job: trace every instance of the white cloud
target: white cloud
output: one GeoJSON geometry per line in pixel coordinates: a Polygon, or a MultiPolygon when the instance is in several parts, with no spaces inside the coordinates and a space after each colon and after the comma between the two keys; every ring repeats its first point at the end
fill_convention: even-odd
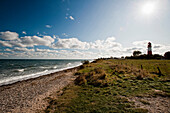
{"type": "Polygon", "coordinates": [[[22,44],[21,40],[16,40],[18,41],[9,41],[9,43],[13,46],[24,47],[28,47],[26,45],[22,44]]]}
{"type": "Polygon", "coordinates": [[[113,37],[109,37],[105,40],[97,40],[93,43],[92,41],[90,44],[91,48],[94,49],[98,49],[103,50],[107,49],[110,50],[117,49],[121,49],[122,45],[120,43],[116,42],[115,43],[115,38],[113,37]]]}
{"type": "Polygon", "coordinates": [[[83,42],[79,40],[76,38],[62,39],[58,38],[58,40],[53,46],[54,48],[61,49],[88,49],[89,48],[89,44],[87,42],[83,42]]]}
{"type": "Polygon", "coordinates": [[[147,54],[147,48],[148,42],[151,42],[153,44],[151,41],[147,40],[144,40],[140,41],[136,41],[132,42],[133,46],[131,47],[126,48],[124,49],[126,53],[131,53],[132,56],[133,51],[134,51],[138,50],[142,52],[142,54],[147,54]]]}
{"type": "Polygon", "coordinates": [[[146,46],[145,48],[141,47],[137,47],[133,46],[133,47],[124,48],[122,51],[122,52],[124,55],[122,56],[127,56],[128,54],[128,56],[132,55],[133,51],[141,51],[143,53],[141,54],[146,54],[146,46]]]}
{"type": "Polygon", "coordinates": [[[5,47],[12,47],[12,46],[9,42],[5,41],[1,41],[0,39],[0,44],[5,47]]]}
{"type": "MultiPolygon", "coordinates": [[[[33,47],[35,44],[32,38],[35,36],[25,36],[20,38],[21,39],[21,43],[24,45],[26,46],[24,47],[33,47]]],[[[37,37],[37,36],[36,35],[36,37],[37,37]]]]}
{"type": "Polygon", "coordinates": [[[7,31],[5,32],[0,32],[0,38],[6,40],[18,40],[18,35],[19,37],[18,33],[14,32],[7,31]]]}
{"type": "Polygon", "coordinates": [[[50,25],[45,25],[46,28],[52,28],[52,26],[50,25]]]}
{"type": "Polygon", "coordinates": [[[144,41],[136,41],[132,43],[134,45],[140,47],[138,46],[143,47],[147,47],[148,42],[152,42],[151,43],[153,42],[146,40],[142,40],[144,41]]]}
{"type": "Polygon", "coordinates": [[[45,49],[38,49],[37,47],[36,52],[52,52],[57,53],[58,51],[57,50],[45,49]]]}
{"type": "Polygon", "coordinates": [[[73,16],[69,16],[69,17],[71,20],[75,20],[73,16]]]}
{"type": "MultiPolygon", "coordinates": [[[[89,59],[105,57],[112,57],[110,56],[117,57],[131,55],[132,55],[133,51],[138,50],[142,51],[144,50],[146,51],[142,53],[145,54],[147,53],[147,44],[142,47],[143,46],[138,47],[138,45],[133,45],[133,46],[128,48],[124,48],[119,45],[119,43],[114,47],[112,48],[115,42],[114,43],[114,38],[108,38],[105,40],[100,40],[93,42],[89,42],[95,44],[99,47],[96,47],[94,50],[89,43],[85,42],[81,42],[80,40],[71,38],[66,40],[60,39],[63,41],[58,41],[61,42],[62,47],[58,46],[63,50],[45,49],[36,49],[35,51],[32,49],[24,48],[14,47],[14,49],[7,49],[4,51],[9,51],[13,52],[9,54],[4,53],[0,55],[1,59],[2,57],[7,58],[11,57],[14,58],[56,58],[54,59],[59,58],[65,59],[68,58],[89,58],[89,59]],[[79,47],[81,44],[82,43],[87,43],[87,44],[89,48],[88,50],[86,49],[76,49],[72,48],[71,42],[74,42],[74,40],[78,40],[78,41],[80,45],[76,45],[79,47]],[[101,46],[103,49],[98,48],[100,47],[99,44],[107,44],[110,46],[101,46]],[[69,49],[64,49],[63,51],[64,46],[65,46],[69,49]],[[64,45],[62,45],[66,43],[66,45],[64,45]],[[68,44],[70,46],[66,46],[68,44]],[[18,51],[20,52],[15,52],[18,51]]],[[[170,45],[166,45],[156,44],[152,43],[153,46],[153,53],[156,54],[158,53],[163,55],[164,53],[170,49],[170,45]],[[158,48],[154,48],[155,47],[156,47],[159,46],[158,48]]],[[[81,46],[80,48],[82,48],[81,46]]]]}
{"type": "Polygon", "coordinates": [[[158,44],[153,44],[153,46],[152,50],[154,54],[160,54],[164,55],[164,53],[170,50],[170,45],[166,45],[158,44]]]}
{"type": "Polygon", "coordinates": [[[50,36],[43,36],[43,39],[47,41],[47,40],[51,43],[55,41],[54,38],[53,38],[50,36]]]}
{"type": "Polygon", "coordinates": [[[11,53],[0,53],[0,57],[4,58],[2,57],[6,58],[10,58],[8,57],[11,56],[11,53]]]}
{"type": "Polygon", "coordinates": [[[53,35],[53,39],[59,38],[59,36],[57,35],[53,35]]]}
{"type": "Polygon", "coordinates": [[[54,35],[53,38],[50,36],[41,36],[43,37],[35,36],[23,36],[25,37],[21,37],[16,40],[4,41],[0,40],[0,44],[5,47],[11,47],[15,46],[22,47],[31,47],[43,45],[41,46],[47,46],[51,47],[52,43],[54,42],[56,37],[54,35]]]}
{"type": "Polygon", "coordinates": [[[105,42],[110,42],[108,43],[113,42],[115,41],[115,37],[108,37],[105,42]]]}
{"type": "Polygon", "coordinates": [[[26,35],[27,34],[26,31],[21,31],[23,32],[21,33],[26,35]]]}
{"type": "Polygon", "coordinates": [[[158,49],[162,48],[163,47],[165,46],[160,44],[155,44],[153,47],[153,48],[158,49]]]}
{"type": "Polygon", "coordinates": [[[13,50],[6,48],[8,49],[3,50],[6,51],[11,51],[13,50]]]}
{"type": "MultiPolygon", "coordinates": [[[[6,52],[0,55],[0,57],[8,58],[10,57],[15,58],[67,58],[90,58],[109,57],[111,56],[116,57],[123,56],[132,55],[133,51],[138,50],[142,52],[143,54],[147,54],[147,45],[150,41],[146,40],[140,41],[136,41],[132,42],[132,46],[127,48],[124,48],[120,43],[116,42],[116,41],[115,37],[109,37],[104,40],[97,40],[93,42],[84,42],[76,38],[68,38],[62,39],[58,36],[53,35],[53,37],[49,36],[27,36],[21,37],[19,38],[17,34],[15,38],[10,38],[7,34],[11,34],[11,32],[7,31],[6,34],[1,32],[1,36],[3,35],[3,40],[0,40],[0,45],[4,46],[5,47],[10,47],[10,50],[9,48],[5,48],[1,51],[6,51],[6,52]],[[39,49],[38,50],[39,46],[46,46],[50,48],[48,49],[39,49]],[[37,50],[27,48],[30,47],[35,47],[36,45],[37,50]],[[4,39],[4,36],[8,37],[4,39]],[[55,50],[58,49],[60,50],[55,50]]],[[[153,54],[162,54],[162,55],[169,50],[170,50],[170,45],[154,44],[156,43],[151,42],[152,46],[153,54]]],[[[63,33],[62,35],[68,35],[64,33],[63,33]]]]}
{"type": "Polygon", "coordinates": [[[22,48],[16,47],[15,46],[14,51],[26,51],[29,52],[27,51],[32,52],[35,50],[33,49],[22,48]]]}
{"type": "Polygon", "coordinates": [[[58,40],[53,46],[54,48],[61,49],[83,49],[81,50],[85,49],[83,50],[94,49],[103,50],[107,49],[112,50],[118,49],[118,50],[122,48],[120,47],[122,47],[120,43],[115,42],[115,38],[113,37],[109,37],[105,40],[97,40],[94,42],[83,42],[77,39],[78,38],[74,38],[64,39],[58,38],[58,40]]]}
{"type": "Polygon", "coordinates": [[[56,40],[50,36],[43,36],[42,38],[37,36],[24,36],[26,37],[21,37],[21,43],[25,45],[27,47],[32,47],[36,45],[42,45],[47,46],[51,46],[51,44],[56,40]]]}

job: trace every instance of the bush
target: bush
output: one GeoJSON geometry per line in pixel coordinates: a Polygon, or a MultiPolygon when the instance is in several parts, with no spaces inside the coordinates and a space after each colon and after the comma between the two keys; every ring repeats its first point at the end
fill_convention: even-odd
{"type": "Polygon", "coordinates": [[[81,75],[83,73],[77,72],[73,75],[81,75]]]}
{"type": "Polygon", "coordinates": [[[86,66],[82,65],[78,68],[80,69],[84,69],[85,67],[86,66]]]}
{"type": "Polygon", "coordinates": [[[84,66],[84,64],[89,64],[89,61],[87,60],[85,60],[82,62],[84,66]]]}
{"type": "Polygon", "coordinates": [[[170,51],[169,51],[164,54],[165,59],[170,59],[170,51]]]}
{"type": "Polygon", "coordinates": [[[76,73],[76,75],[81,75],[78,77],[77,78],[75,81],[75,84],[78,85],[88,85],[86,84],[91,85],[92,85],[96,87],[103,86],[104,84],[105,78],[106,80],[106,75],[105,71],[101,68],[95,68],[95,69],[87,73],[82,74],[84,73],[76,73]]]}
{"type": "Polygon", "coordinates": [[[87,80],[86,80],[84,75],[80,75],[82,76],[77,77],[75,81],[75,84],[78,85],[86,85],[87,84],[87,80]]]}

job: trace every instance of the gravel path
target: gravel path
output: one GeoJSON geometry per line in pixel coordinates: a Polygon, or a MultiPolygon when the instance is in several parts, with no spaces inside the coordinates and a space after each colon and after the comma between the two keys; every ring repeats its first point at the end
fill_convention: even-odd
{"type": "Polygon", "coordinates": [[[45,108],[46,108],[47,104],[48,104],[44,99],[49,96],[53,93],[60,90],[66,86],[75,79],[74,72],[76,72],[77,68],[72,68],[74,69],[67,69],[69,70],[62,71],[52,74],[47,75],[32,79],[20,82],[15,83],[10,85],[0,87],[0,113],[12,112],[13,113],[21,113],[30,112],[28,113],[36,112],[45,108]]]}

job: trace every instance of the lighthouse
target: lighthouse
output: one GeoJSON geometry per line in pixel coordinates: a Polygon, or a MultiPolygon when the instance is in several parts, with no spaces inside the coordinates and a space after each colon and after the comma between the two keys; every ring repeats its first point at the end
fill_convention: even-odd
{"type": "Polygon", "coordinates": [[[150,41],[148,44],[148,55],[151,56],[152,54],[152,50],[151,46],[152,48],[150,41]]]}

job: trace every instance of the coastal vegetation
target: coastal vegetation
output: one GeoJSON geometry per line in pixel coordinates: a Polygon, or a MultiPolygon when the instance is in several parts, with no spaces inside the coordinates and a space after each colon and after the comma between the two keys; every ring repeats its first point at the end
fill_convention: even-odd
{"type": "MultiPolygon", "coordinates": [[[[91,63],[87,62],[84,63],[75,74],[77,77],[73,83],[66,87],[61,91],[56,92],[55,94],[45,99],[49,102],[48,107],[43,111],[47,113],[52,112],[60,113],[61,112],[74,112],[78,113],[87,112],[96,112],[100,113],[105,112],[113,112],[120,113],[118,112],[135,113],[143,113],[154,110],[154,108],[147,109],[145,106],[151,106],[157,107],[153,105],[152,98],[156,102],[155,98],[159,98],[165,100],[170,97],[170,83],[169,85],[170,77],[170,60],[140,60],[118,59],[97,59],[91,63]],[[142,104],[144,107],[141,107],[142,104]]],[[[161,105],[159,109],[164,110],[161,105]]]]}
{"type": "Polygon", "coordinates": [[[142,52],[140,51],[134,51],[133,54],[133,56],[126,56],[125,59],[158,59],[156,60],[160,59],[158,60],[162,59],[166,60],[170,59],[170,51],[166,52],[165,52],[164,56],[163,56],[159,54],[153,54],[149,55],[147,54],[142,54],[142,52]]]}

